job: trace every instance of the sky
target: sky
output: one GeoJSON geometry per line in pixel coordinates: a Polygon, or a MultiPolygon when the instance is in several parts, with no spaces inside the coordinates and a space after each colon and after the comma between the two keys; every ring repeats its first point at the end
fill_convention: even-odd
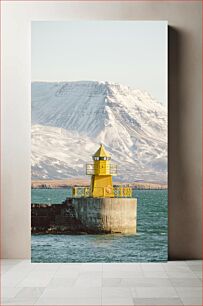
{"type": "Polygon", "coordinates": [[[126,85],[136,89],[146,90],[161,103],[167,104],[167,21],[33,21],[32,26],[31,53],[32,81],[76,81],[85,80],[106,81],[126,85]]]}

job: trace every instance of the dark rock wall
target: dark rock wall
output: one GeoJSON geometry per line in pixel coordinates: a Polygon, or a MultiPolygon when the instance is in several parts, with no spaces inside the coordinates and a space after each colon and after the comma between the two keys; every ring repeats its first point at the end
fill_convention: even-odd
{"type": "Polygon", "coordinates": [[[75,217],[75,211],[71,201],[68,200],[61,204],[31,204],[31,225],[32,233],[51,233],[55,234],[70,233],[74,233],[81,232],[86,230],[85,226],[75,217]]]}

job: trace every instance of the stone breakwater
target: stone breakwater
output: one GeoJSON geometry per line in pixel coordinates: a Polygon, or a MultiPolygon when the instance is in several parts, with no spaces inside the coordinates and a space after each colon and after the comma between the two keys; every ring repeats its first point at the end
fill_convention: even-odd
{"type": "Polygon", "coordinates": [[[66,201],[61,204],[31,204],[31,218],[32,234],[93,234],[112,233],[135,234],[137,226],[136,219],[137,221],[137,199],[133,198],[67,198],[66,201]]]}

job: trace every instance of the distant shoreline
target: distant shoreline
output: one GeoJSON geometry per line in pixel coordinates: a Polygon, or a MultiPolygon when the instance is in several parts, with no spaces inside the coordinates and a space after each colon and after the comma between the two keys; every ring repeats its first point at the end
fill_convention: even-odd
{"type": "MultiPolygon", "coordinates": [[[[31,184],[31,188],[34,189],[56,189],[69,188],[75,186],[87,187],[90,185],[90,181],[83,179],[66,179],[62,180],[32,180],[31,184]]],[[[168,189],[168,185],[163,183],[145,182],[133,182],[129,183],[123,182],[114,182],[114,186],[124,185],[128,185],[130,187],[134,189],[148,189],[157,190],[168,189]]]]}

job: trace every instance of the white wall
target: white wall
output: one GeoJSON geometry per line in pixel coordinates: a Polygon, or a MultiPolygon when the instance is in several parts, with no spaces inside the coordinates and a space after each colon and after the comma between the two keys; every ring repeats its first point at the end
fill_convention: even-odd
{"type": "Polygon", "coordinates": [[[42,1],[1,1],[2,11],[2,194],[1,217],[1,257],[6,258],[30,258],[30,154],[30,120],[31,116],[30,85],[30,20],[106,19],[159,20],[168,20],[171,28],[169,34],[170,43],[169,66],[170,73],[169,81],[169,168],[169,258],[201,258],[201,252],[201,111],[201,2],[193,1],[188,2],[132,1],[115,2],[107,1],[102,2],[42,1]]]}

